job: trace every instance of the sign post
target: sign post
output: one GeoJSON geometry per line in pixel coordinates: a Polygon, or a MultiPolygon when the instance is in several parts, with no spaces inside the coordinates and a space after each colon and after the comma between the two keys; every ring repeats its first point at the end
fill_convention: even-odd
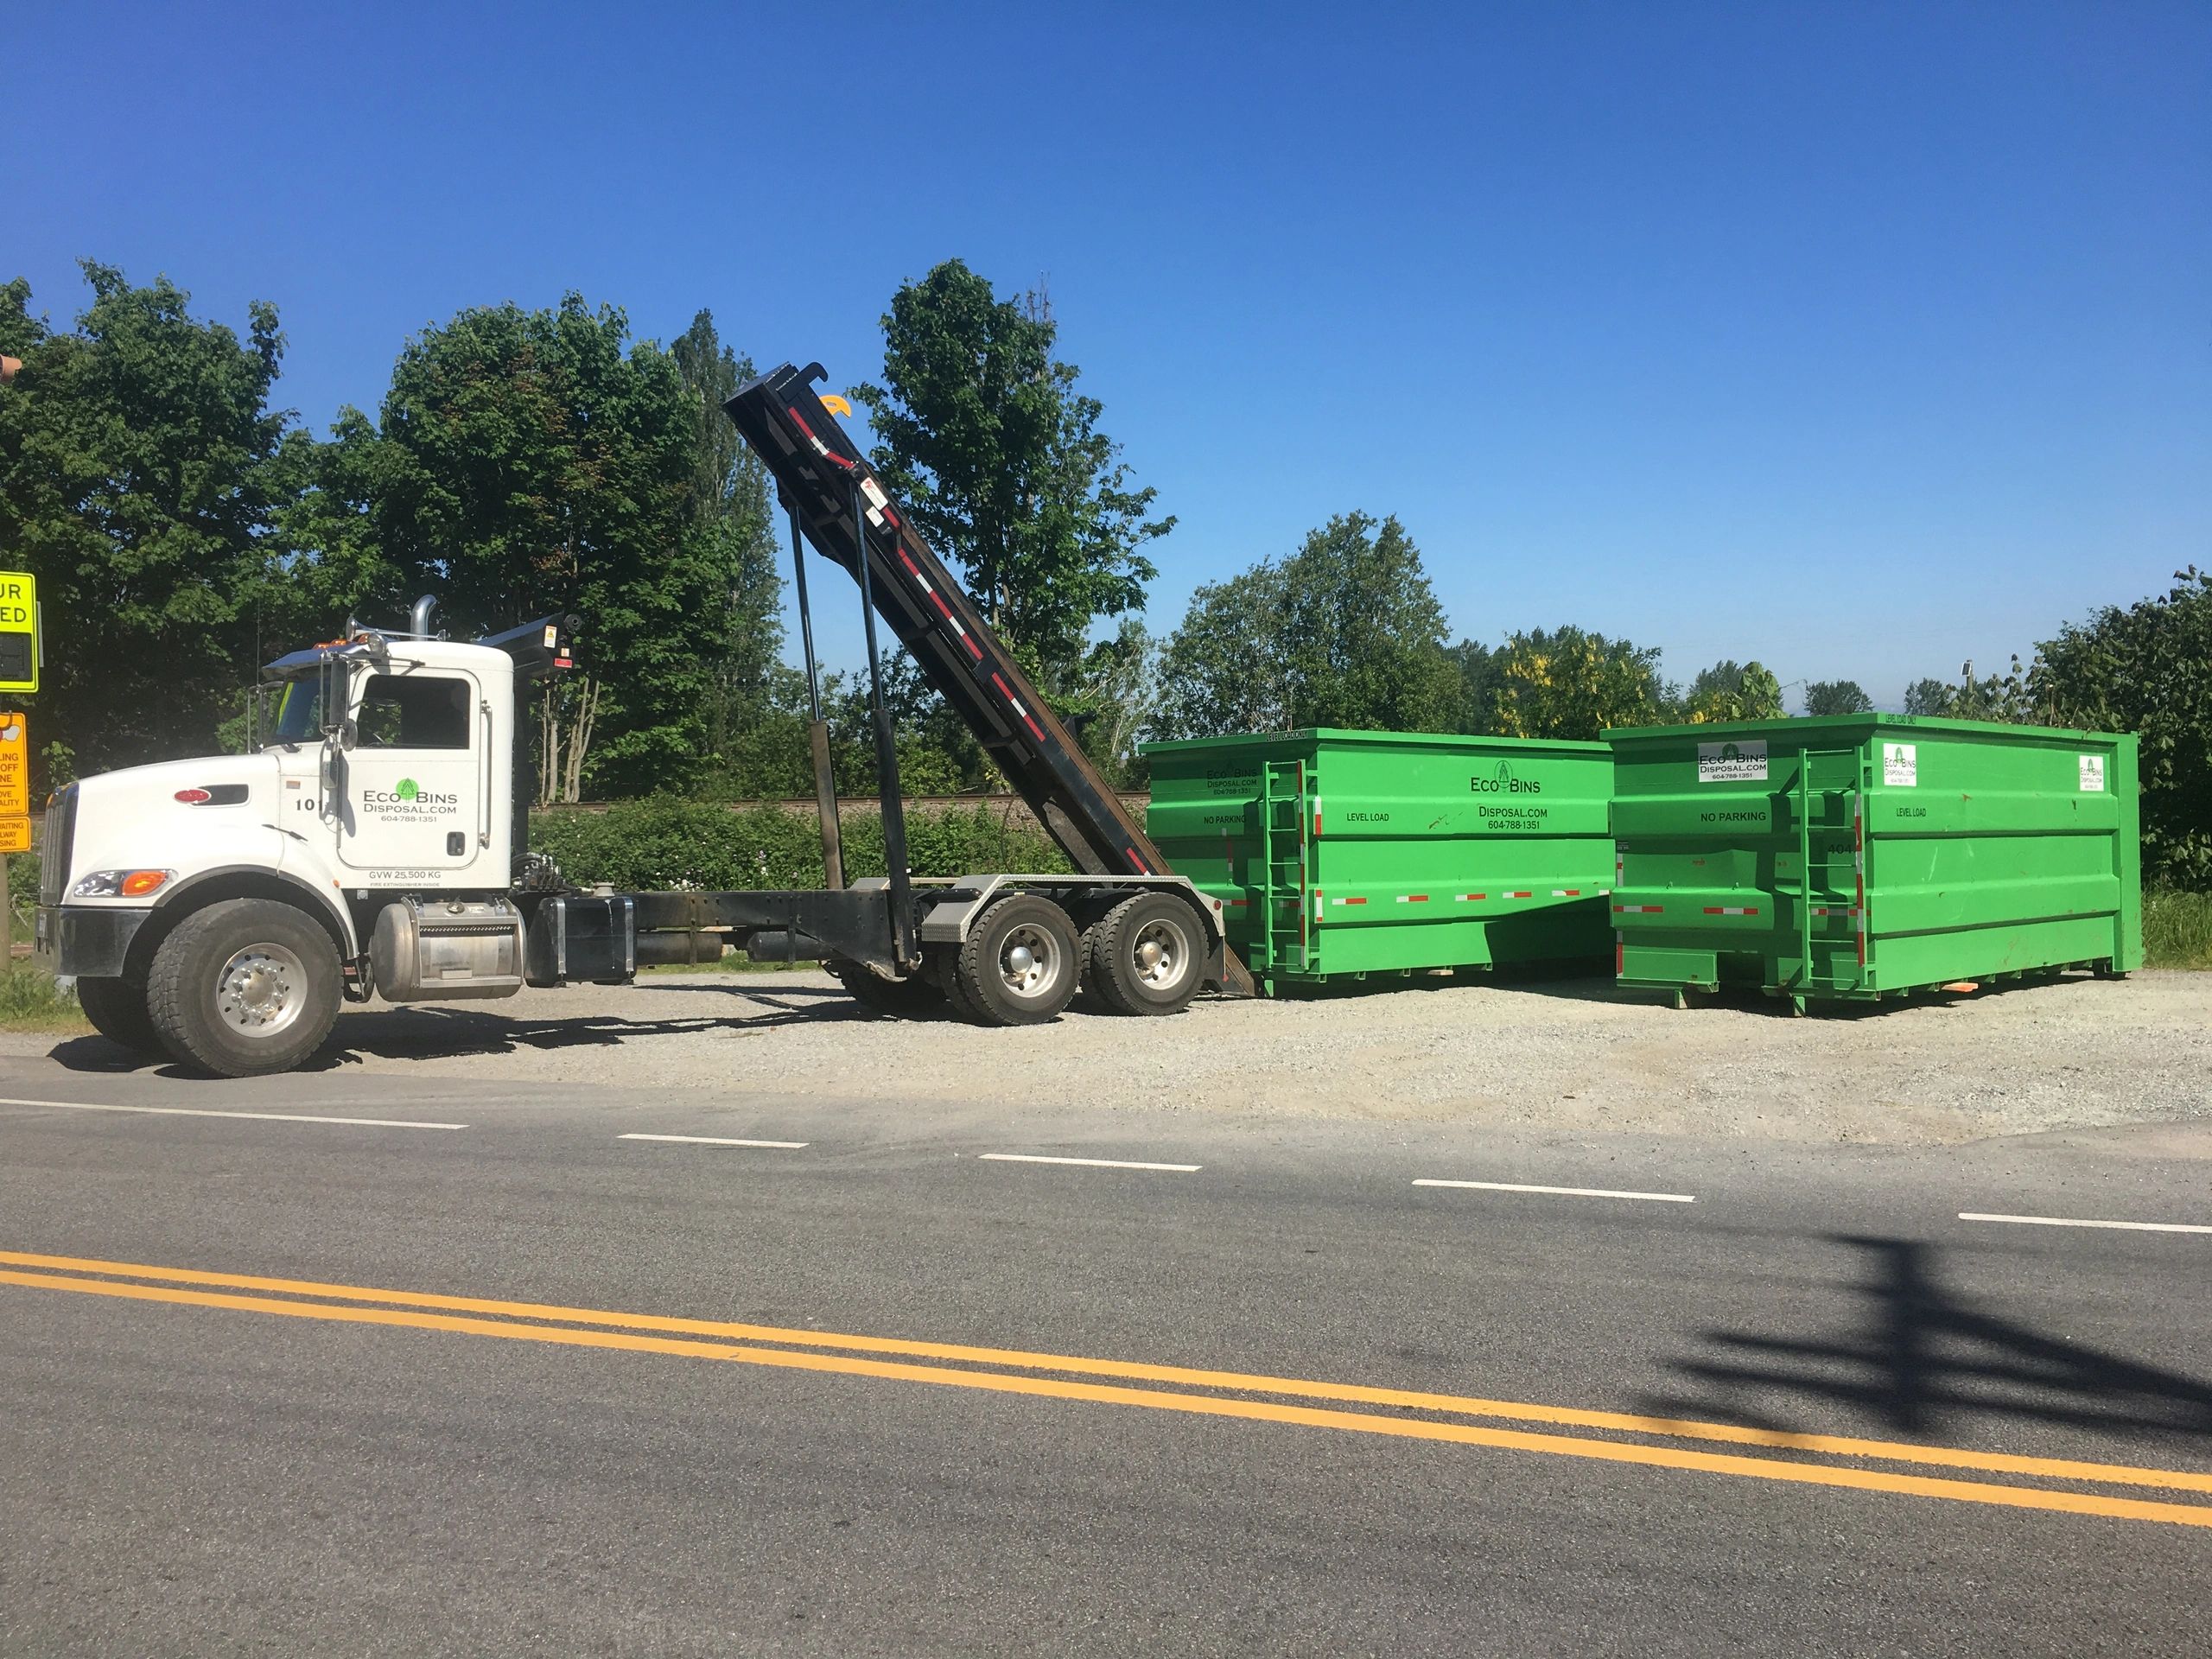
{"type": "MultiPolygon", "coordinates": [[[[13,968],[12,906],[7,866],[7,855],[30,851],[29,747],[26,716],[19,712],[0,712],[0,972],[13,968]]],[[[0,576],[0,588],[7,579],[0,576]]]]}

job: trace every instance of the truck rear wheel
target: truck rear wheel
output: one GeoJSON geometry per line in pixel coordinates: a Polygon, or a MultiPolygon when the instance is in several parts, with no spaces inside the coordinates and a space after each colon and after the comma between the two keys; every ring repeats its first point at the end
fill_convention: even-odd
{"type": "Polygon", "coordinates": [[[79,978],[76,981],[76,995],[85,1015],[100,1035],[124,1048],[141,1054],[160,1055],[165,1049],[149,1012],[147,986],[122,978],[79,978]]]}
{"type": "Polygon", "coordinates": [[[165,1049],[178,1061],[230,1077],[290,1070],[314,1053],[327,1037],[339,1012],[341,994],[340,963],[329,937],[314,919],[292,906],[270,899],[245,899],[220,902],[190,916],[164,939],[155,957],[148,985],[150,1020],[165,1049]]]}
{"type": "Polygon", "coordinates": [[[1071,920],[1058,905],[1032,894],[1019,894],[994,901],[974,925],[950,970],[958,985],[957,1000],[970,1005],[982,1023],[1001,1026],[1043,1023],[1056,1018],[1073,998],[1079,983],[1079,941],[1071,920]]]}
{"type": "Polygon", "coordinates": [[[1147,893],[1124,899],[1095,926],[1090,936],[1090,982],[1101,998],[1116,1011],[1133,1015],[1165,1015],[1182,1011],[1199,989],[1205,953],[1198,917],[1189,905],[1166,893],[1147,893]]]}

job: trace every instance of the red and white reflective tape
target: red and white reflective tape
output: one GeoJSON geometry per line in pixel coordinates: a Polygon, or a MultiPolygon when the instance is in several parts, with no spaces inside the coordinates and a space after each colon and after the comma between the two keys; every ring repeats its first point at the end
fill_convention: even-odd
{"type": "Polygon", "coordinates": [[[1455,901],[1463,903],[1484,901],[1488,897],[1485,893],[1462,893],[1454,895],[1455,901]]]}
{"type": "Polygon", "coordinates": [[[1656,905],[1617,905],[1611,907],[1615,913],[1635,914],[1663,914],[1663,906],[1656,905]]]}
{"type": "Polygon", "coordinates": [[[1740,906],[1705,906],[1702,913],[1708,915],[1742,916],[1758,916],[1760,912],[1758,907],[1740,906]]]}
{"type": "Polygon", "coordinates": [[[1551,896],[1559,897],[1577,897],[1581,896],[1580,890],[1572,889],[1554,889],[1551,896]]]}
{"type": "Polygon", "coordinates": [[[1152,874],[1148,865],[1134,847],[1125,847],[1125,852],[1140,874],[1148,875],[1152,874]]]}
{"type": "Polygon", "coordinates": [[[796,406],[787,406],[787,411],[818,454],[849,470],[855,466],[853,462],[833,451],[814,433],[796,406]]]}
{"type": "Polygon", "coordinates": [[[1325,902],[1322,891],[1317,888],[1314,892],[1313,913],[1313,920],[1318,923],[1322,918],[1325,902]]]}
{"type": "Polygon", "coordinates": [[[1313,836],[1318,839],[1322,836],[1322,797],[1317,792],[1313,798],[1313,836]]]}
{"type": "Polygon", "coordinates": [[[1616,886],[1625,886],[1624,864],[1624,855],[1617,852],[1616,861],[1616,886]]]}
{"type": "Polygon", "coordinates": [[[1338,906],[1363,906],[1369,902],[1366,897],[1341,897],[1330,901],[1338,906]]]}
{"type": "Polygon", "coordinates": [[[1814,915],[1821,917],[1859,917],[1861,913],[1859,907],[1854,905],[1851,906],[1814,906],[1812,912],[1814,915]]]}
{"type": "Polygon", "coordinates": [[[1516,891],[1502,895],[1508,898],[1516,899],[1529,899],[1535,896],[1533,891],[1516,891]]]}
{"type": "Polygon", "coordinates": [[[1033,735],[1041,741],[1045,736],[1043,731],[1014,695],[1003,679],[996,671],[993,671],[990,677],[994,684],[1016,714],[1028,728],[1033,735]]]}
{"type": "Polygon", "coordinates": [[[1429,895],[1425,893],[1408,895],[1398,895],[1395,902],[1402,903],[1424,903],[1429,901],[1429,895]]]}
{"type": "Polygon", "coordinates": [[[899,562],[942,617],[976,661],[982,661],[982,653],[943,597],[928,581],[901,546],[897,550],[899,562]]]}
{"type": "Polygon", "coordinates": [[[1624,972],[1624,934],[1617,931],[1616,962],[1616,971],[1618,976],[1624,972]]]}

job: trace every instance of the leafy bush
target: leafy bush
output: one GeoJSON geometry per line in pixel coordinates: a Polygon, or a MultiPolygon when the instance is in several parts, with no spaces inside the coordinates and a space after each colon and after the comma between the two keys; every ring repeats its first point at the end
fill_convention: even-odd
{"type": "MultiPolygon", "coordinates": [[[[535,813],[531,824],[532,847],[552,856],[568,879],[581,884],[606,882],[623,889],[696,888],[717,890],[819,887],[823,869],[818,830],[813,815],[768,805],[736,809],[664,796],[613,806],[603,812],[556,811],[535,813]]],[[[956,875],[975,871],[1066,871],[1070,866],[1057,847],[1037,829],[986,806],[910,813],[907,823],[910,869],[917,875],[956,875]]],[[[864,810],[845,814],[842,825],[847,878],[885,874],[880,816],[864,810]]]]}

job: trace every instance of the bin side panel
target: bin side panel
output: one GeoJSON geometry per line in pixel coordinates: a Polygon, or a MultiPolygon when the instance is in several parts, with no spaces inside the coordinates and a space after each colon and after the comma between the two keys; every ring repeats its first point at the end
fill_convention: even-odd
{"type": "MultiPolygon", "coordinates": [[[[1297,906],[1273,894],[1259,855],[1260,777],[1265,760],[1290,753],[1282,738],[1151,748],[1154,795],[1147,830],[1173,864],[1232,908],[1231,940],[1253,940],[1271,895],[1276,918],[1298,913],[1309,938],[1295,957],[1278,948],[1271,970],[1282,978],[1318,978],[1468,966],[1555,963],[1601,971],[1612,950],[1604,899],[1614,869],[1608,818],[1612,758],[1603,747],[1489,738],[1314,733],[1304,775],[1305,890],[1297,906]]],[[[1276,887],[1289,870],[1278,857],[1276,887]]]]}
{"type": "Polygon", "coordinates": [[[2132,738],[1876,716],[1611,734],[1617,758],[1615,818],[1622,872],[1612,902],[1622,982],[1664,987],[1742,985],[1779,994],[1858,997],[2080,963],[2139,962],[2139,846],[2136,832],[2132,738]]]}

